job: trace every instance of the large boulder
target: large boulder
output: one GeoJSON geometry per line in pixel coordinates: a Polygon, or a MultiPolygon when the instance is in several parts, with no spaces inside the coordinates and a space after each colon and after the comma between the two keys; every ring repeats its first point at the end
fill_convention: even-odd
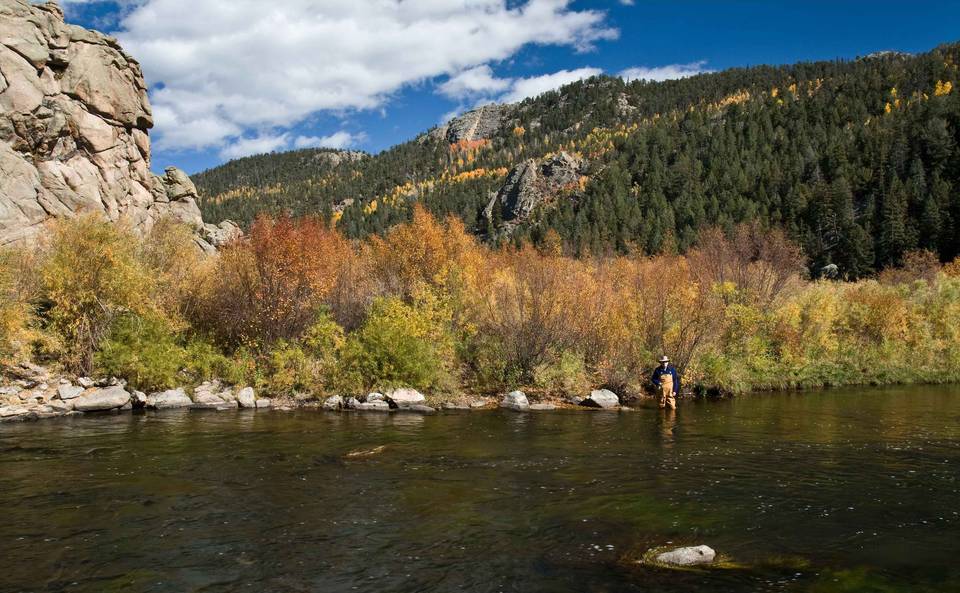
{"type": "Polygon", "coordinates": [[[344,399],[338,395],[334,395],[329,397],[323,402],[322,407],[324,410],[328,410],[333,411],[340,410],[344,405],[344,399]]]}
{"type": "Polygon", "coordinates": [[[57,392],[60,399],[64,401],[70,400],[78,397],[86,390],[81,386],[75,386],[71,384],[63,384],[58,387],[57,392]]]}
{"type": "Polygon", "coordinates": [[[112,222],[123,222],[138,235],[147,234],[160,219],[169,218],[194,228],[198,247],[211,252],[217,241],[236,232],[235,227],[206,227],[201,219],[196,188],[184,172],[170,167],[162,177],[151,173],[149,130],[154,123],[140,64],[122,49],[114,38],[67,23],[57,3],[33,4],[26,0],[0,0],[0,247],[30,241],[42,234],[47,222],[93,212],[112,222]]]}
{"type": "Polygon", "coordinates": [[[128,404],[131,400],[131,396],[129,392],[120,385],[101,388],[92,388],[87,390],[81,395],[73,400],[73,409],[83,412],[106,411],[120,408],[128,404]]]}
{"type": "Polygon", "coordinates": [[[680,566],[691,566],[709,564],[714,561],[716,554],[713,549],[705,545],[679,548],[658,554],[654,559],[659,563],[680,566]]]}
{"type": "Polygon", "coordinates": [[[609,390],[604,389],[602,390],[595,390],[591,392],[590,396],[580,402],[581,406],[597,408],[610,409],[617,408],[620,402],[618,396],[609,390]]]}
{"type": "Polygon", "coordinates": [[[517,411],[525,411],[529,410],[530,406],[527,396],[521,391],[513,391],[506,395],[501,402],[500,407],[517,411]]]}
{"type": "Polygon", "coordinates": [[[246,387],[238,392],[236,398],[241,408],[258,408],[256,396],[254,389],[250,387],[246,387]]]}
{"type": "Polygon", "coordinates": [[[169,390],[148,395],[146,399],[146,407],[159,410],[190,407],[194,403],[181,387],[173,390],[169,390]]]}
{"type": "Polygon", "coordinates": [[[424,405],[426,401],[425,396],[416,390],[409,388],[395,389],[385,394],[385,398],[392,408],[408,408],[415,405],[424,405]]]}

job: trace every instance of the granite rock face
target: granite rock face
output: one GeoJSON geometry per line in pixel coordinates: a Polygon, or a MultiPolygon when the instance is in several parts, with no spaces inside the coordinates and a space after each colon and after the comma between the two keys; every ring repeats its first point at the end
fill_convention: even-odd
{"type": "Polygon", "coordinates": [[[431,131],[428,137],[437,140],[443,140],[451,144],[465,141],[469,142],[488,139],[493,137],[507,117],[512,113],[514,106],[509,104],[489,104],[465,113],[451,120],[445,124],[431,131]]]}
{"type": "Polygon", "coordinates": [[[148,131],[154,123],[140,64],[124,51],[114,38],[64,22],[62,10],[55,2],[37,5],[24,0],[0,0],[0,247],[29,241],[39,235],[48,221],[95,212],[110,221],[123,223],[140,235],[148,233],[159,219],[171,218],[196,230],[198,246],[208,251],[236,235],[235,225],[205,227],[197,203],[197,191],[187,174],[170,167],[162,177],[150,171],[150,143],[148,131]]]}
{"type": "Polygon", "coordinates": [[[527,220],[539,206],[555,201],[561,194],[578,189],[581,176],[585,169],[587,163],[581,158],[563,151],[540,159],[529,159],[514,167],[509,173],[503,186],[491,199],[484,211],[485,217],[493,223],[497,223],[501,231],[508,233],[521,223],[527,220]]]}

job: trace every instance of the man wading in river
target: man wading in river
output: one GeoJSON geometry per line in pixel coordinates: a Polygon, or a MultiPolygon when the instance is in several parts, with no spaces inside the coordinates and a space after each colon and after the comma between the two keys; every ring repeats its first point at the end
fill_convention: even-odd
{"type": "Polygon", "coordinates": [[[658,400],[660,408],[665,408],[676,409],[676,398],[679,394],[680,388],[680,382],[679,375],[675,367],[671,366],[668,356],[661,356],[659,365],[652,374],[652,382],[658,391],[658,400]]]}

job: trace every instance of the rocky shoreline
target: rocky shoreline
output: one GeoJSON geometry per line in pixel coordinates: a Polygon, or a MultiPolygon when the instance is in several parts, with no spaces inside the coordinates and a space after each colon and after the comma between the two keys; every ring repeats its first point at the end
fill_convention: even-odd
{"type": "Polygon", "coordinates": [[[286,411],[302,408],[317,408],[329,411],[383,413],[401,412],[432,414],[438,411],[472,410],[501,408],[518,412],[530,412],[571,409],[629,410],[617,395],[608,390],[596,390],[584,398],[575,398],[554,402],[531,402],[522,391],[514,391],[500,398],[476,398],[467,402],[444,402],[438,405],[429,405],[425,396],[415,389],[402,388],[355,397],[334,395],[321,400],[311,397],[293,397],[273,398],[259,397],[252,387],[226,385],[217,380],[205,382],[190,389],[184,387],[149,394],[128,388],[124,380],[115,378],[97,379],[59,375],[41,366],[24,363],[5,369],[7,377],[0,384],[0,422],[34,421],[43,419],[99,413],[178,409],[225,411],[241,409],[261,410],[272,409],[286,411]]]}

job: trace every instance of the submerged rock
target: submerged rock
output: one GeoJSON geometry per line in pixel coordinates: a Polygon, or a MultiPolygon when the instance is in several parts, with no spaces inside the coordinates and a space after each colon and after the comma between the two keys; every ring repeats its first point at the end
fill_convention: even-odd
{"type": "Polygon", "coordinates": [[[533,404],[530,404],[529,409],[532,411],[551,411],[556,409],[556,405],[549,403],[537,403],[533,404]]]}
{"type": "Polygon", "coordinates": [[[436,411],[436,409],[430,406],[418,404],[402,408],[402,411],[418,413],[423,414],[434,414],[436,411]]]}
{"type": "Polygon", "coordinates": [[[658,554],[655,558],[656,562],[679,566],[690,566],[710,564],[714,561],[716,554],[713,549],[705,545],[679,548],[658,554]]]}
{"type": "Polygon", "coordinates": [[[516,411],[528,411],[530,406],[526,394],[521,391],[513,391],[505,396],[501,402],[500,407],[510,409],[516,411]]]}
{"type": "Polygon", "coordinates": [[[608,409],[619,407],[619,400],[618,396],[609,390],[604,389],[602,390],[594,390],[589,397],[580,402],[580,406],[608,409]]]}
{"type": "Polygon", "coordinates": [[[355,405],[354,409],[362,411],[372,411],[389,412],[391,409],[390,405],[385,401],[381,400],[375,400],[377,401],[358,403],[355,405]]]}
{"type": "Polygon", "coordinates": [[[471,409],[471,406],[465,404],[461,404],[452,402],[443,402],[441,405],[441,409],[446,410],[467,410],[471,409]]]}

